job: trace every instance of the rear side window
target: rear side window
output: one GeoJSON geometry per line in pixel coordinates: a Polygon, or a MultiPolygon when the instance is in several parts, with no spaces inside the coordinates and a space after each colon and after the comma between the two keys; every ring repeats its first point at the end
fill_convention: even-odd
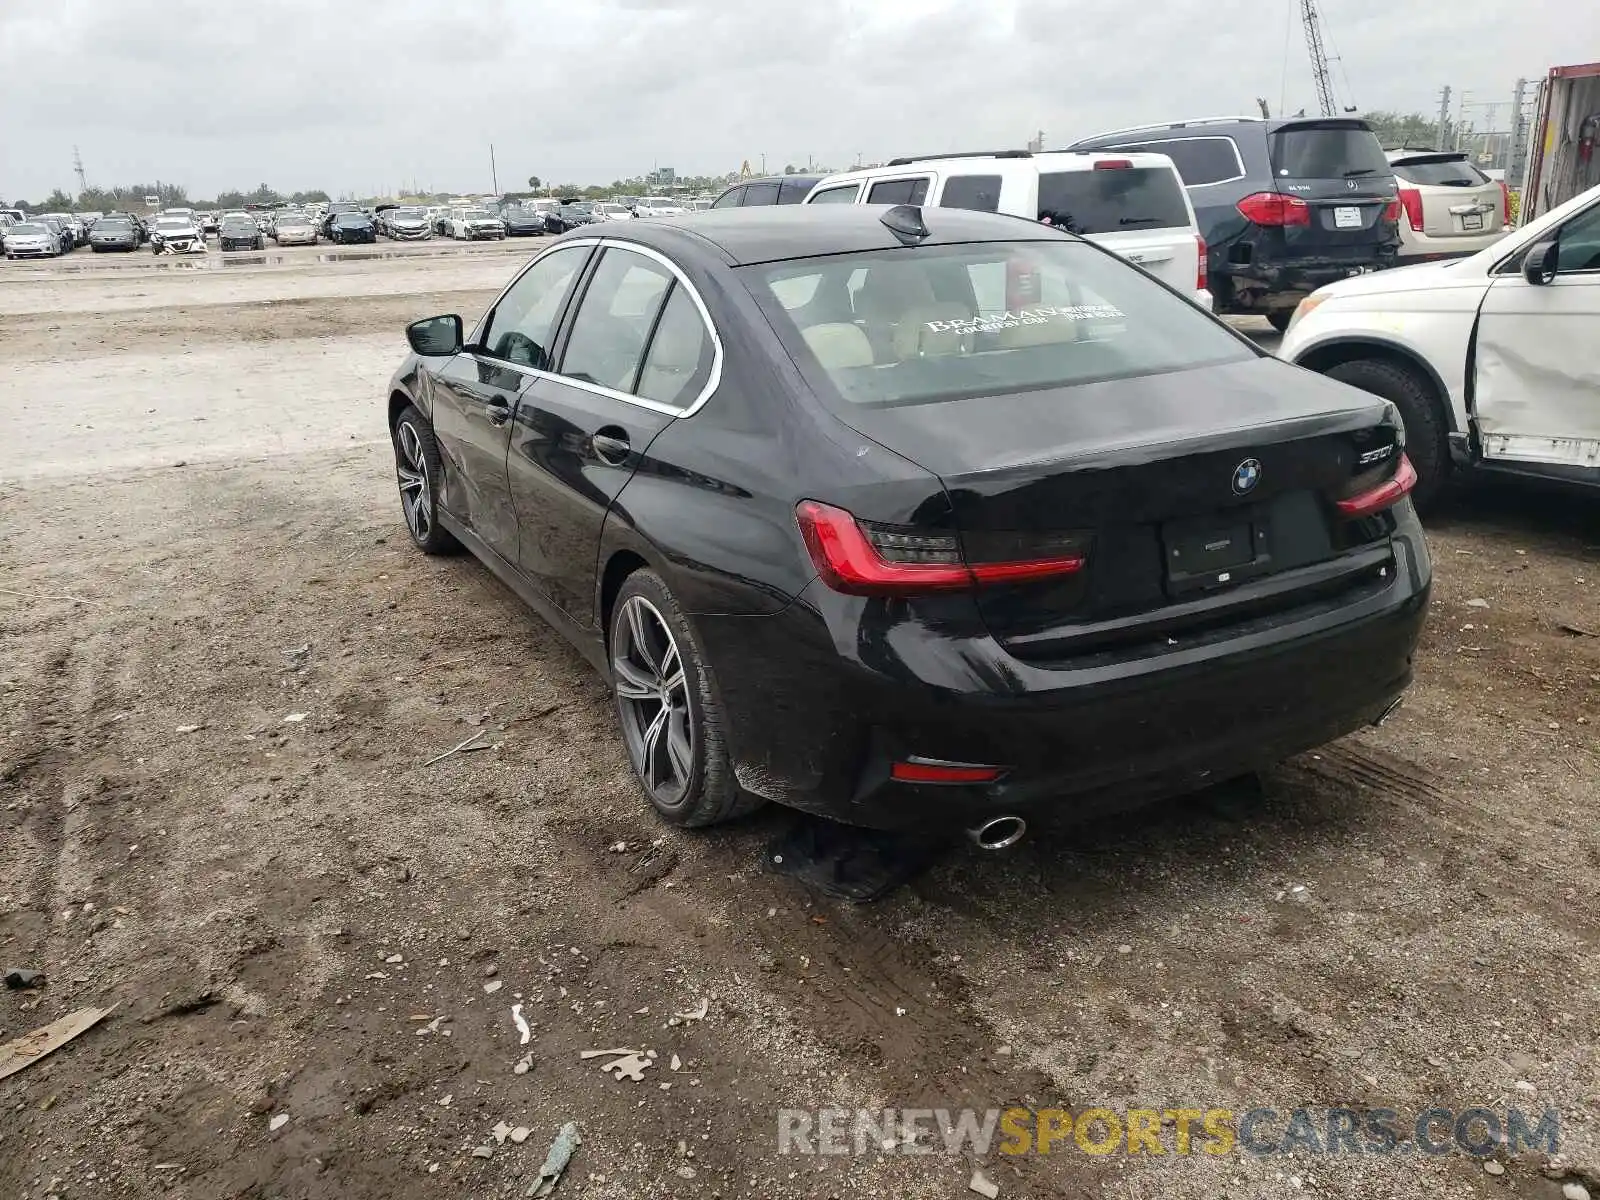
{"type": "Polygon", "coordinates": [[[1346,122],[1286,127],[1270,137],[1269,148],[1274,171],[1280,177],[1299,179],[1338,179],[1391,174],[1391,169],[1375,134],[1366,125],[1346,122]]]}
{"type": "Polygon", "coordinates": [[[710,376],[713,360],[713,345],[706,326],[687,290],[680,284],[675,283],[652,336],[636,389],[638,396],[677,408],[688,407],[704,387],[710,376]]]}
{"type": "Polygon", "coordinates": [[[1112,255],[1076,240],[1052,239],[920,247],[753,265],[740,270],[766,316],[825,403],[837,397],[846,413],[856,405],[895,406],[1048,389],[1252,359],[1256,353],[1200,309],[1112,255]]]}
{"type": "Polygon", "coordinates": [[[1239,178],[1246,174],[1236,144],[1229,137],[1198,137],[1128,145],[1120,148],[1132,152],[1148,152],[1164,154],[1172,159],[1186,187],[1201,186],[1239,178]]]}
{"type": "Polygon", "coordinates": [[[1190,224],[1189,212],[1176,172],[1163,168],[1111,168],[1049,173],[1039,175],[1038,216],[1078,234],[1096,234],[1159,228],[1187,228],[1190,224]]]}
{"type": "Polygon", "coordinates": [[[877,204],[896,204],[921,205],[924,201],[927,193],[929,181],[926,176],[913,179],[887,180],[871,185],[868,196],[868,203],[877,204]]]}
{"type": "Polygon", "coordinates": [[[778,184],[774,182],[753,183],[746,187],[742,204],[746,206],[753,205],[768,205],[777,203],[778,193],[778,184]]]}
{"type": "Polygon", "coordinates": [[[1477,187],[1489,182],[1489,177],[1463,157],[1447,157],[1401,161],[1392,166],[1393,173],[1402,180],[1421,185],[1464,187],[1477,187]]]}
{"type": "Polygon", "coordinates": [[[646,346],[674,277],[655,261],[625,250],[609,247],[594,272],[573,323],[560,368],[561,375],[621,392],[632,393],[636,385],[646,346]]]}
{"type": "Polygon", "coordinates": [[[783,204],[797,204],[803,202],[806,196],[814,185],[814,179],[784,179],[781,184],[777,203],[783,204]]]}
{"type": "Polygon", "coordinates": [[[807,204],[839,203],[847,204],[854,203],[859,193],[859,184],[853,184],[837,186],[818,191],[811,195],[807,204]]]}
{"type": "Polygon", "coordinates": [[[940,200],[941,207],[991,212],[998,212],[1001,177],[997,175],[976,175],[972,176],[952,176],[947,179],[940,200]]]}

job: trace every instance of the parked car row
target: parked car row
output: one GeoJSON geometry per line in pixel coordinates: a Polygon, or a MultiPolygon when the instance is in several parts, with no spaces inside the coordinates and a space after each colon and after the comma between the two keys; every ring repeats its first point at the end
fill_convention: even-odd
{"type": "Polygon", "coordinates": [[[0,242],[8,259],[59,256],[86,245],[96,252],[137,249],[148,237],[148,230],[141,219],[130,214],[89,212],[76,214],[61,213],[27,214],[15,209],[0,211],[0,242]]]}

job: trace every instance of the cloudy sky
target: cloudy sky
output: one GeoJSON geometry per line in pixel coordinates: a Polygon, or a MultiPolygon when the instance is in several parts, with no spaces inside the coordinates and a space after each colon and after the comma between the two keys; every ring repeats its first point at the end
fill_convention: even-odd
{"type": "MultiPolygon", "coordinates": [[[[688,175],[816,161],[836,165],[897,154],[1021,144],[1039,128],[1052,146],[1099,130],[1159,119],[1253,111],[1255,96],[1315,108],[1295,0],[1147,0],[1124,4],[1078,0],[318,0],[0,0],[0,196],[40,199],[54,186],[74,191],[73,145],[80,147],[90,184],[179,181],[196,197],[267,182],[276,188],[385,193],[413,181],[431,189],[488,190],[493,142],[503,188],[527,179],[604,184],[662,164],[688,175]]],[[[1550,64],[1600,59],[1600,5],[1588,0],[1320,0],[1341,103],[1435,113],[1440,84],[1503,103],[1497,121],[1503,128],[1516,75],[1540,76],[1550,64]]]]}

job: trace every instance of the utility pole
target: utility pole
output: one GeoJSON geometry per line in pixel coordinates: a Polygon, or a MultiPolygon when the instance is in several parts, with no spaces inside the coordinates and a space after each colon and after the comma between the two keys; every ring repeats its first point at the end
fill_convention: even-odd
{"type": "Polygon", "coordinates": [[[1512,107],[1511,144],[1507,173],[1507,183],[1511,186],[1519,186],[1526,167],[1528,124],[1525,114],[1525,94],[1528,82],[1526,78],[1518,78],[1514,89],[1512,107]]]}
{"type": "Polygon", "coordinates": [[[1444,85],[1441,92],[1438,127],[1436,142],[1437,148],[1441,150],[1448,149],[1447,138],[1449,123],[1449,107],[1452,90],[1449,85],[1444,85]]]}
{"type": "Polygon", "coordinates": [[[489,147],[491,166],[492,187],[495,195],[499,195],[494,145],[491,143],[489,147]]]}

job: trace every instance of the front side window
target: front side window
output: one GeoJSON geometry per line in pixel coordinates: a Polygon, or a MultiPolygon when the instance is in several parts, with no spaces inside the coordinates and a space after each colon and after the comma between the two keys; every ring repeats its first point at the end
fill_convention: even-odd
{"type": "Polygon", "coordinates": [[[1001,184],[1001,177],[997,175],[960,175],[947,178],[940,201],[940,207],[989,212],[998,212],[1001,184]]]}
{"type": "Polygon", "coordinates": [[[739,206],[745,190],[741,187],[731,189],[716,200],[711,207],[720,209],[739,206]]]}
{"type": "Polygon", "coordinates": [[[825,401],[837,396],[846,410],[855,405],[896,406],[1077,385],[1251,359],[1256,354],[1210,316],[1121,260],[1081,241],[1054,240],[980,243],[851,254],[755,265],[739,269],[762,310],[825,401]]]}
{"type": "Polygon", "coordinates": [[[594,272],[575,317],[559,370],[563,376],[619,392],[632,393],[637,385],[641,363],[657,317],[674,278],[669,269],[640,254],[610,246],[594,272]]]}
{"type": "Polygon", "coordinates": [[[845,204],[851,204],[855,202],[860,190],[859,184],[852,184],[836,186],[814,192],[806,202],[810,204],[840,203],[845,204]]]}
{"type": "Polygon", "coordinates": [[[586,245],[559,249],[539,259],[513,284],[492,313],[483,340],[483,352],[519,365],[536,369],[548,369],[551,345],[563,303],[577,274],[591,251],[586,245]]]}
{"type": "Polygon", "coordinates": [[[926,197],[929,181],[926,176],[912,179],[888,180],[873,184],[869,191],[867,202],[872,204],[921,205],[926,197]]]}
{"type": "Polygon", "coordinates": [[[1566,222],[1559,233],[1558,275],[1600,270],[1600,205],[1596,205],[1566,222]]]}

